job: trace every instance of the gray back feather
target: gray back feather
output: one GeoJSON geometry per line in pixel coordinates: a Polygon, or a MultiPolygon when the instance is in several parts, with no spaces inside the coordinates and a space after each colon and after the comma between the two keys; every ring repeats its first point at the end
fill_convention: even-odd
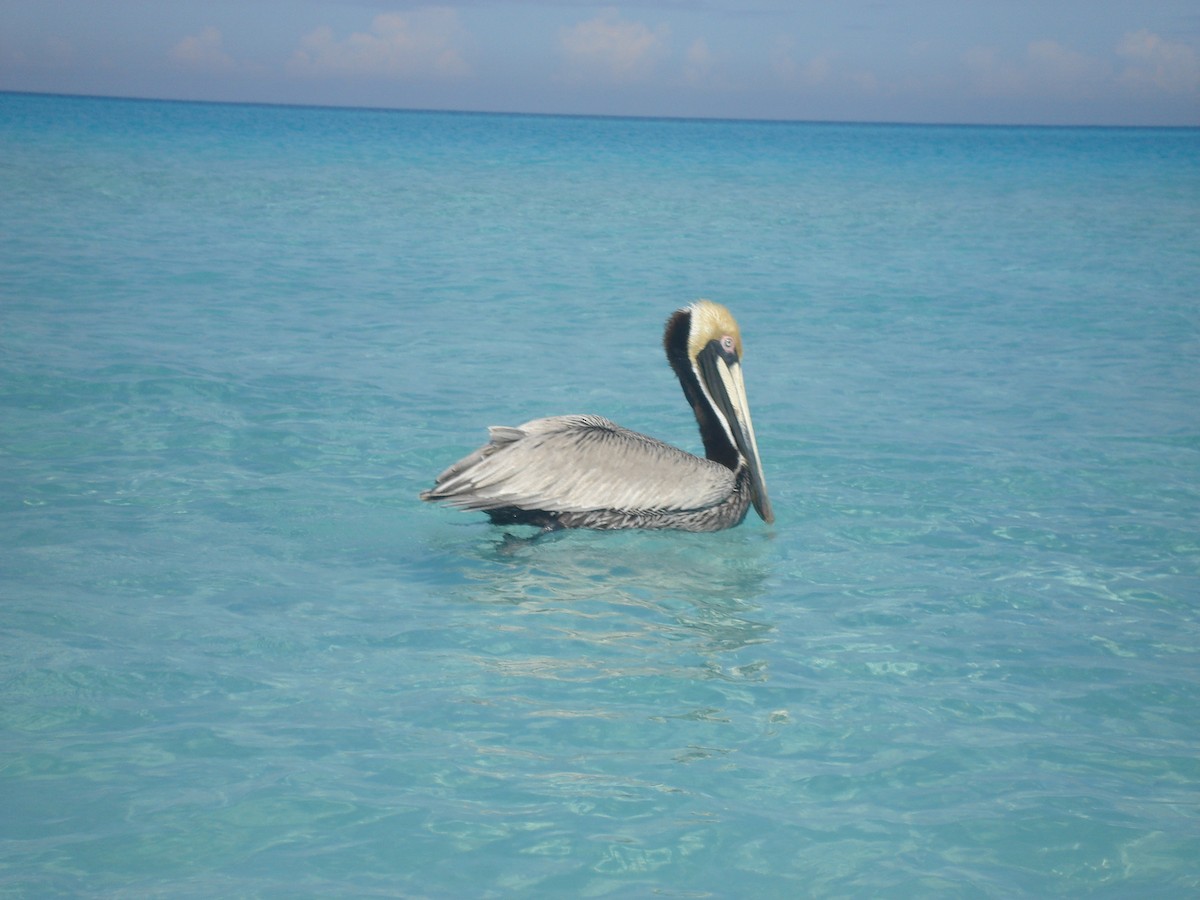
{"type": "Polygon", "coordinates": [[[512,507],[560,512],[582,512],[590,510],[696,510],[711,507],[727,499],[734,489],[735,473],[722,465],[689,454],[655,439],[621,427],[600,416],[576,415],[536,419],[516,428],[501,426],[489,428],[490,443],[446,469],[421,499],[442,500],[461,508],[485,510],[512,507]]]}

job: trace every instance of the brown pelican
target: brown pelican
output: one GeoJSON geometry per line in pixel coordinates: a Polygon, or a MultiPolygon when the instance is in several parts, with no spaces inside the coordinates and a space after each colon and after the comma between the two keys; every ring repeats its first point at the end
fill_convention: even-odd
{"type": "Polygon", "coordinates": [[[563,528],[634,528],[714,531],[739,525],[752,502],[763,521],[773,522],[741,372],[742,343],[737,323],[725,307],[705,299],[675,312],[667,322],[663,341],[667,357],[697,418],[707,458],[701,458],[595,415],[567,415],[534,420],[517,427],[491,426],[489,443],[447,468],[419,498],[486,512],[493,522],[537,525],[548,531],[563,528]]]}

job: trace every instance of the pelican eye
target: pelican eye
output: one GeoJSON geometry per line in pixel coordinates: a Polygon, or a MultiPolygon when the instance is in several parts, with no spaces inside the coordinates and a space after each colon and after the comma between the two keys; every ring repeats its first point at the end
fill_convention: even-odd
{"type": "Polygon", "coordinates": [[[722,336],[718,343],[720,354],[728,364],[737,361],[736,343],[731,335],[726,334],[722,336]]]}

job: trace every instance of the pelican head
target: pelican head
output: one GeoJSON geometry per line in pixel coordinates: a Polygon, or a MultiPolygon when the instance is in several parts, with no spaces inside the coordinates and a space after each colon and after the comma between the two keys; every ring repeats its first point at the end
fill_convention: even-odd
{"type": "Polygon", "coordinates": [[[676,312],[668,322],[664,343],[668,358],[697,417],[708,457],[736,471],[744,464],[749,476],[750,498],[756,511],[765,522],[772,523],[774,518],[767,493],[744,384],[741,364],[742,340],[736,320],[724,306],[708,300],[700,300],[676,312]]]}

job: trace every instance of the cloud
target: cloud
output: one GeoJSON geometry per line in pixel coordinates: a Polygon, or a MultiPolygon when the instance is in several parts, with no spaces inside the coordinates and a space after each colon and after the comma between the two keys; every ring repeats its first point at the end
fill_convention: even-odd
{"type": "Polygon", "coordinates": [[[1171,93],[1183,93],[1194,92],[1200,89],[1200,58],[1191,46],[1181,43],[1168,41],[1145,29],[1125,34],[1116,49],[1117,54],[1127,65],[1117,78],[1124,85],[1137,89],[1155,89],[1171,93]]]}
{"type": "Polygon", "coordinates": [[[1016,98],[1025,97],[1039,97],[1080,98],[1099,94],[1111,77],[1111,66],[1049,39],[1040,39],[1027,44],[1024,54],[1016,59],[1002,57],[996,49],[988,47],[975,47],[964,53],[961,59],[975,90],[983,96],[1016,98]]]}
{"type": "Polygon", "coordinates": [[[1120,86],[1144,94],[1193,94],[1200,90],[1200,60],[1195,49],[1184,43],[1167,41],[1146,29],[1125,34],[1115,49],[1115,56],[1103,59],[1088,56],[1051,40],[1039,40],[1028,43],[1024,57],[1006,60],[993,48],[977,47],[964,54],[962,60],[975,89],[983,96],[1017,98],[1036,98],[1053,97],[1070,100],[1094,99],[1112,95],[1120,86]]]}
{"type": "Polygon", "coordinates": [[[727,54],[712,51],[706,39],[701,37],[693,41],[686,51],[680,76],[671,83],[694,90],[707,91],[723,94],[728,94],[737,90],[727,70],[728,58],[727,54]]]}
{"type": "Polygon", "coordinates": [[[669,31],[664,24],[652,29],[640,22],[632,22],[622,19],[615,9],[609,8],[597,17],[560,31],[559,49],[567,65],[567,74],[573,80],[591,81],[600,80],[615,83],[628,83],[645,78],[664,54],[669,31]]]}
{"type": "Polygon", "coordinates": [[[714,57],[706,42],[702,37],[693,42],[687,51],[684,72],[684,81],[689,84],[700,84],[708,80],[714,65],[714,57]]]}
{"type": "Polygon", "coordinates": [[[223,38],[219,30],[211,26],[205,28],[198,34],[186,37],[176,44],[169,54],[174,61],[191,68],[217,73],[227,73],[235,71],[238,67],[236,62],[222,47],[223,38]]]}
{"type": "Polygon", "coordinates": [[[836,52],[825,52],[806,58],[797,58],[794,39],[784,36],[776,40],[769,56],[770,70],[779,81],[790,88],[811,89],[822,87],[844,87],[847,83],[868,90],[874,90],[878,85],[874,75],[867,71],[849,71],[840,63],[836,52]]]}
{"type": "Polygon", "coordinates": [[[451,78],[469,75],[471,71],[459,48],[463,37],[456,10],[442,7],[427,7],[407,13],[384,13],[374,19],[369,33],[356,32],[339,41],[329,26],[320,27],[303,38],[300,46],[293,54],[287,66],[289,73],[300,75],[380,76],[391,77],[424,76],[451,78]]]}

